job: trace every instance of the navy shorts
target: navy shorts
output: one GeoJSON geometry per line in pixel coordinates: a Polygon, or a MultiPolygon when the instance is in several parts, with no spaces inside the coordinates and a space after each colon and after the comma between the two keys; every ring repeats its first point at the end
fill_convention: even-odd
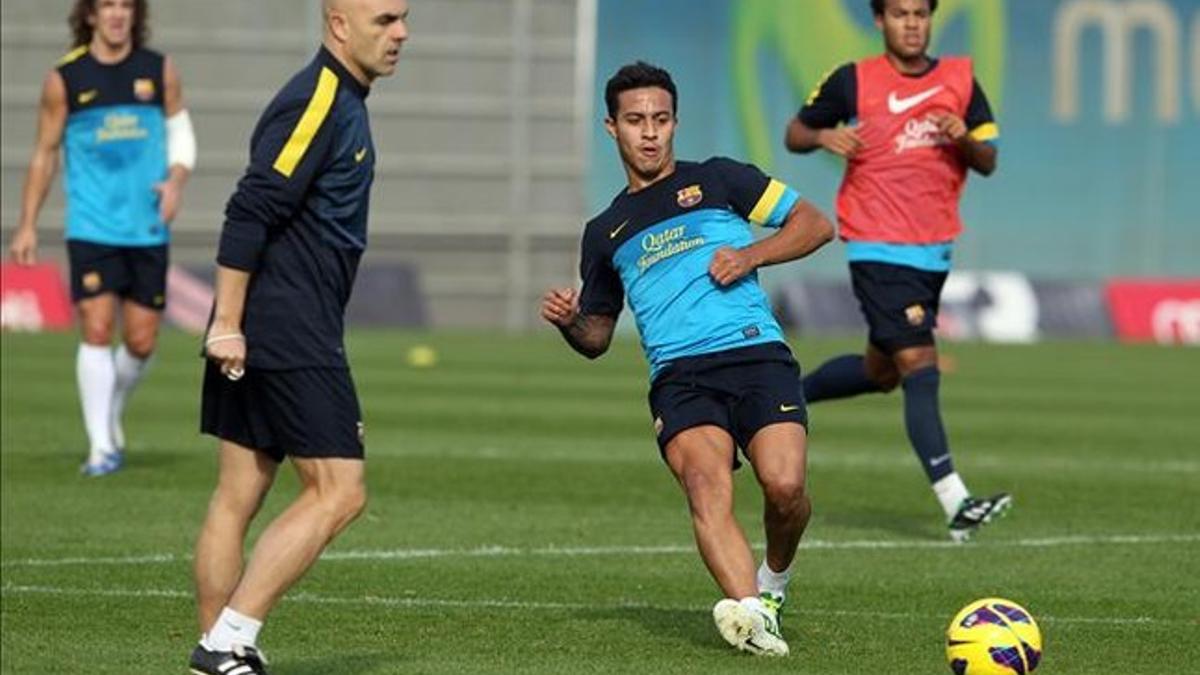
{"type": "Polygon", "coordinates": [[[939,307],[940,295],[948,273],[928,271],[906,266],[873,262],[851,262],[850,267],[853,289],[869,328],[869,342],[888,355],[908,347],[933,345],[935,341],[933,332],[939,307]]]}
{"type": "Polygon", "coordinates": [[[201,432],[265,453],[278,462],[289,456],[300,458],[364,458],[363,429],[361,410],[349,370],[336,368],[309,368],[289,370],[267,370],[248,368],[241,380],[233,381],[222,375],[216,362],[206,361],[203,386],[201,424],[201,432]]]}
{"type": "Polygon", "coordinates": [[[70,269],[72,301],[77,302],[106,293],[112,293],[154,310],[163,310],[166,305],[166,284],[169,258],[167,245],[122,247],[99,244],[76,240],[68,240],[67,244],[70,269]]]}
{"type": "MultiPolygon", "coordinates": [[[[660,452],[665,453],[666,446],[675,435],[689,428],[704,425],[715,425],[727,431],[744,453],[757,432],[768,425],[784,422],[792,422],[807,426],[808,421],[799,368],[789,348],[780,341],[674,360],[652,382],[648,398],[660,452]]],[[[733,462],[735,469],[740,463],[735,453],[733,462]]]]}

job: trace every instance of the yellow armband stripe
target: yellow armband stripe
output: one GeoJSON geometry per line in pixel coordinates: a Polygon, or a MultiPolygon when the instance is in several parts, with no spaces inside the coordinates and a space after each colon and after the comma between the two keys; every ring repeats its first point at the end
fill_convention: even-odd
{"type": "Polygon", "coordinates": [[[322,68],[316,89],[297,125],[273,164],[273,168],[284,176],[290,178],[309,147],[318,130],[331,109],[338,85],[338,79],[335,73],[328,68],[322,68]]]}

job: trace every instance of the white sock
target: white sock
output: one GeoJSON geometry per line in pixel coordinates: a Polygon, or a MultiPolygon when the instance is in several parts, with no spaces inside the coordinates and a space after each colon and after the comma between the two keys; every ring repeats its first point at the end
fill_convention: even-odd
{"type": "Polygon", "coordinates": [[[749,596],[738,601],[742,606],[749,610],[761,613],[768,614],[770,613],[760,598],[756,596],[749,596]]]}
{"type": "Polygon", "coordinates": [[[211,651],[230,652],[235,644],[240,644],[246,646],[256,646],[256,639],[263,622],[242,614],[227,606],[222,611],[213,625],[202,639],[201,644],[211,651]]]}
{"type": "Polygon", "coordinates": [[[934,491],[946,515],[948,520],[954,518],[962,501],[970,495],[960,476],[955,472],[940,479],[932,485],[934,491]]]}
{"type": "Polygon", "coordinates": [[[110,429],[112,399],[115,377],[115,370],[112,352],[109,347],[92,345],[81,343],[77,355],[77,381],[87,435],[89,439],[90,451],[89,462],[96,463],[104,454],[113,451],[110,429]]]}
{"type": "Polygon", "coordinates": [[[128,398],[141,379],[150,362],[149,358],[141,359],[132,355],[124,344],[114,350],[115,380],[112,398],[111,420],[110,426],[114,448],[119,449],[125,449],[125,440],[121,420],[128,398]]]}
{"type": "Polygon", "coordinates": [[[776,572],[770,568],[765,558],[757,572],[757,583],[760,592],[765,592],[781,598],[785,597],[787,586],[789,582],[792,569],[792,564],[782,572],[776,572]]]}

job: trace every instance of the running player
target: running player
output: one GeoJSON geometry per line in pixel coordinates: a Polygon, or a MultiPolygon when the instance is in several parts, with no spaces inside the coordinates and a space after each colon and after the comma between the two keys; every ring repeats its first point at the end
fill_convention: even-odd
{"type": "Polygon", "coordinates": [[[968,57],[929,57],[930,24],[938,0],[870,0],[885,47],[885,54],[841,66],[822,82],[787,128],[786,145],[790,151],[805,153],[820,148],[848,160],[837,204],[841,238],[846,241],[852,283],[870,330],[865,355],[844,355],[828,361],[802,381],[808,403],[903,388],[906,431],[945,513],[951,538],[963,542],[978,528],[1009,508],[1013,499],[1003,493],[984,498],[973,497],[954,468],[940,412],[938,396],[940,375],[933,331],[942,287],[951,266],[952,245],[962,228],[958,207],[968,168],[987,177],[996,169],[998,128],[968,57]]]}

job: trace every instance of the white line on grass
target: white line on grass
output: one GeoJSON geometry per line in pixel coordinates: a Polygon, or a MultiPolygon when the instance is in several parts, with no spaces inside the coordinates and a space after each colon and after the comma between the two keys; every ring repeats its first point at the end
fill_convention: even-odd
{"type": "MultiPolygon", "coordinates": [[[[1084,535],[977,542],[965,545],[947,541],[899,540],[805,540],[800,546],[807,550],[900,550],[945,549],[968,551],[978,548],[1053,548],[1073,546],[1114,545],[1145,545],[1191,543],[1200,542],[1200,534],[1161,534],[1157,535],[1122,535],[1092,536],[1084,535]]],[[[516,547],[495,545],[466,549],[378,549],[333,551],[323,554],[322,561],[399,560],[460,557],[479,558],[560,556],[564,557],[674,555],[695,552],[694,545],[567,547],[516,547]]],[[[82,565],[147,565],[191,560],[189,554],[159,554],[119,557],[29,558],[0,562],[2,568],[75,566],[82,565]]]]}
{"type": "MultiPolygon", "coordinates": [[[[621,601],[611,604],[597,604],[530,601],[506,599],[477,599],[471,600],[409,597],[369,596],[354,597],[330,596],[311,593],[298,593],[284,597],[285,601],[305,604],[407,608],[449,608],[569,611],[573,612],[638,610],[707,613],[711,608],[702,605],[673,606],[621,601]]],[[[192,599],[192,593],[170,589],[72,588],[63,587],[23,585],[5,583],[0,589],[4,595],[49,595],[67,597],[107,597],[149,599],[192,599]]],[[[1165,625],[1192,624],[1191,620],[1148,617],[1067,617],[1041,616],[1036,619],[1041,623],[1121,625],[1165,625]]],[[[942,615],[911,612],[889,612],[816,608],[796,608],[789,612],[807,616],[840,616],[902,620],[944,620],[942,615]]]]}
{"type": "MultiPolygon", "coordinates": [[[[1200,473],[1200,461],[1180,459],[1127,460],[1109,457],[1084,459],[1074,456],[1041,455],[1017,459],[1007,455],[966,453],[954,459],[957,464],[978,469],[997,469],[1041,473],[1054,471],[1067,472],[1102,472],[1112,474],[1139,474],[1170,475],[1200,473]]],[[[648,463],[660,462],[652,453],[614,453],[610,449],[528,450],[517,447],[507,447],[458,445],[453,447],[439,446],[433,449],[372,449],[373,455],[402,458],[509,461],[523,462],[648,463]]],[[[808,465],[816,468],[886,470],[909,470],[917,464],[910,453],[887,453],[850,450],[840,447],[831,447],[819,452],[810,451],[808,465]]]]}

